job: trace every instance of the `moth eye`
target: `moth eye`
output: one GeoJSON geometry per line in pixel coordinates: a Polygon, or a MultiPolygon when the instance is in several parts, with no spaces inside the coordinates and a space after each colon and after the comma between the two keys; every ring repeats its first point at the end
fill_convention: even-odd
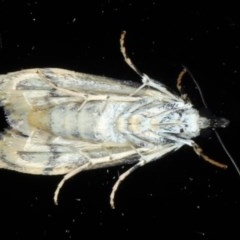
{"type": "Polygon", "coordinates": [[[180,130],[180,133],[183,133],[184,131],[184,129],[182,127],[180,130]]]}

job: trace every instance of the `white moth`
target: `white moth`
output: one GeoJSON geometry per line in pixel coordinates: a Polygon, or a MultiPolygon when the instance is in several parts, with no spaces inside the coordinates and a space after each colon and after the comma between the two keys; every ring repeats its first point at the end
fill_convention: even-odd
{"type": "MultiPolygon", "coordinates": [[[[199,113],[185,97],[185,95],[178,96],[172,93],[162,84],[153,80],[145,74],[139,72],[128,57],[124,45],[124,31],[120,40],[122,53],[127,64],[141,76],[142,85],[137,87],[131,83],[114,79],[55,68],[29,69],[11,73],[4,75],[0,75],[0,98],[1,104],[5,109],[6,116],[11,129],[6,131],[2,136],[0,142],[0,168],[31,174],[52,175],[64,174],[64,178],[59,184],[54,195],[54,200],[57,205],[59,191],[67,179],[82,171],[125,164],[133,164],[133,166],[121,175],[113,187],[110,197],[110,204],[114,209],[114,197],[120,183],[137,168],[162,157],[169,152],[175,151],[184,145],[191,146],[198,155],[202,156],[204,160],[223,168],[227,166],[217,162],[204,155],[201,148],[192,140],[200,134],[201,129],[212,127],[212,123],[224,128],[228,122],[222,119],[218,122],[200,116],[199,113]]],[[[181,91],[181,79],[186,70],[179,75],[177,88],[181,91]]]]}

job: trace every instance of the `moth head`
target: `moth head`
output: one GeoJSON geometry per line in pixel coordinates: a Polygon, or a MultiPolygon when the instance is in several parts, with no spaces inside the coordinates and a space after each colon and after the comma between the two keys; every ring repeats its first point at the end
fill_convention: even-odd
{"type": "Polygon", "coordinates": [[[222,118],[214,118],[210,120],[210,127],[215,129],[216,128],[224,128],[228,126],[230,122],[228,119],[222,118]]]}
{"type": "Polygon", "coordinates": [[[230,122],[230,121],[224,118],[210,117],[212,118],[200,117],[199,120],[199,125],[201,129],[210,128],[214,129],[217,128],[224,128],[228,126],[230,122]]]}

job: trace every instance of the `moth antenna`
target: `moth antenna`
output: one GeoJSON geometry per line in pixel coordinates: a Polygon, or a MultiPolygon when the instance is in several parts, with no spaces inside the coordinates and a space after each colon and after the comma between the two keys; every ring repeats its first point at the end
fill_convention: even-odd
{"type": "MultiPolygon", "coordinates": [[[[234,159],[231,155],[227,149],[220,136],[216,128],[212,127],[212,129],[220,144],[226,155],[227,155],[236,171],[240,177],[240,170],[236,163],[234,159]]],[[[197,89],[201,98],[203,104],[206,109],[208,109],[208,106],[206,102],[201,89],[197,81],[189,69],[184,66],[182,67],[184,67],[196,86],[197,89]]]]}
{"type": "Polygon", "coordinates": [[[230,160],[231,162],[238,174],[240,177],[240,170],[235,161],[227,149],[220,136],[216,129],[213,129],[216,136],[219,142],[226,154],[230,160]]]}
{"type": "Polygon", "coordinates": [[[206,102],[201,89],[200,86],[195,78],[191,72],[187,67],[183,66],[186,71],[189,75],[196,86],[197,89],[201,98],[203,104],[206,109],[208,109],[208,106],[206,102]]]}

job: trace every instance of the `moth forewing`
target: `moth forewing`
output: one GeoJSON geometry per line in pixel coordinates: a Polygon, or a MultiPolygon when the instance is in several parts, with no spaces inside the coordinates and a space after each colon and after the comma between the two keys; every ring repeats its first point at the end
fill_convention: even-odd
{"type": "MultiPolygon", "coordinates": [[[[137,168],[162,157],[169,152],[175,151],[185,144],[193,147],[195,152],[211,163],[215,163],[214,160],[210,160],[202,153],[201,148],[191,139],[199,135],[201,128],[209,127],[209,121],[199,115],[198,111],[194,109],[191,103],[167,90],[164,85],[153,80],[145,74],[140,73],[127,56],[123,40],[124,32],[120,39],[122,53],[127,64],[142,77],[142,85],[137,86],[131,83],[110,78],[60,69],[53,68],[31,69],[0,75],[0,101],[5,110],[8,122],[12,130],[6,131],[0,141],[0,167],[11,170],[32,174],[52,175],[65,174],[54,193],[54,200],[56,204],[59,192],[65,181],[80,172],[97,168],[108,167],[128,163],[136,164],[120,176],[113,188],[110,197],[110,204],[114,209],[114,197],[120,183],[137,168]]],[[[179,74],[178,85],[181,80],[183,74],[179,74]]]]}

